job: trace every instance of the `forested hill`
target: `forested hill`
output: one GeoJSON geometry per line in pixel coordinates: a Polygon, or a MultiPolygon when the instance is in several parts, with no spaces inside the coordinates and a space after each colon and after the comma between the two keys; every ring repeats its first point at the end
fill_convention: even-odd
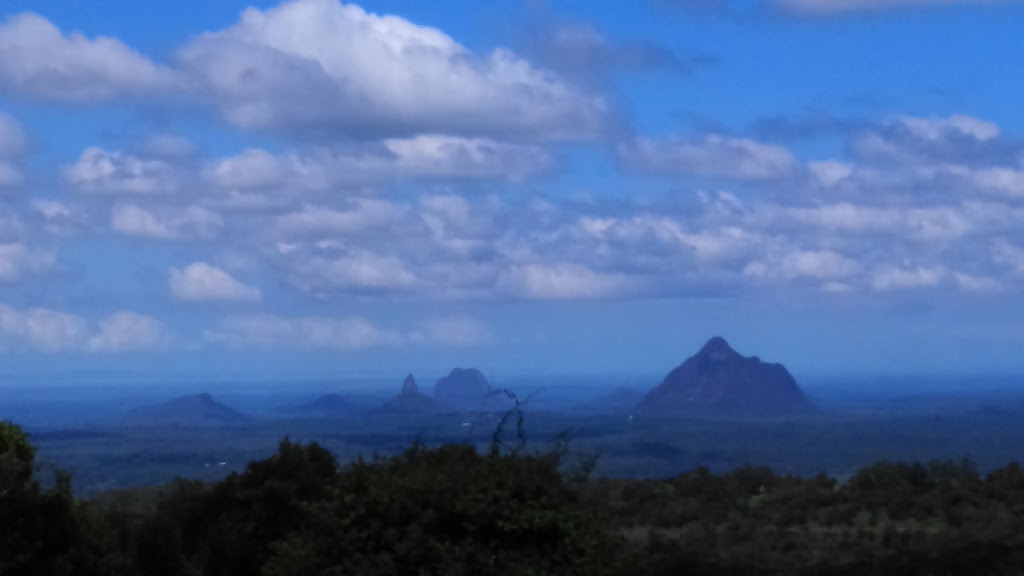
{"type": "Polygon", "coordinates": [[[215,484],[181,480],[156,488],[105,494],[84,502],[71,497],[69,476],[59,474],[55,487],[43,489],[34,474],[34,448],[18,427],[0,422],[0,575],[186,575],[473,574],[550,575],[675,574],[1018,574],[1024,567],[1024,470],[1014,463],[982,477],[969,461],[914,464],[881,462],[860,471],[842,485],[830,477],[801,478],[776,475],[766,468],[741,468],[720,476],[700,468],[664,481],[589,478],[592,460],[559,446],[549,451],[504,450],[497,445],[483,455],[468,445],[412,446],[402,455],[355,461],[343,467],[321,446],[282,441],[276,453],[215,484]]]}

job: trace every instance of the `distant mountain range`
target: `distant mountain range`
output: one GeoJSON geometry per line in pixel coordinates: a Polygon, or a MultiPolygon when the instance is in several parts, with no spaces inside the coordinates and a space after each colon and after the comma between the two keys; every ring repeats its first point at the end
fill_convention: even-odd
{"type": "Polygon", "coordinates": [[[125,426],[136,427],[147,427],[170,426],[193,427],[224,426],[243,424],[251,421],[250,417],[216,401],[207,393],[183,396],[166,402],[140,407],[129,412],[122,421],[125,426]]]}
{"type": "Polygon", "coordinates": [[[414,376],[410,373],[403,382],[401,390],[399,394],[383,405],[382,410],[387,412],[420,413],[434,412],[437,408],[432,398],[420,392],[414,376]]]}
{"type": "Polygon", "coordinates": [[[742,412],[788,411],[807,407],[808,403],[802,391],[787,369],[782,364],[762,362],[758,357],[744,357],[731,348],[722,337],[712,337],[700,351],[668,374],[660,385],[648,392],[638,406],[638,411],[645,414],[666,415],[689,411],[742,412]]]}
{"type": "MultiPolygon", "coordinates": [[[[790,411],[806,408],[808,403],[802,391],[786,368],[782,364],[762,362],[758,357],[745,357],[733,350],[722,337],[713,337],[700,350],[668,374],[659,385],[646,393],[630,388],[620,387],[596,398],[578,403],[575,408],[591,412],[610,413],[633,412],[650,415],[669,415],[685,413],[770,412],[790,411]]],[[[473,368],[456,368],[435,383],[432,397],[421,392],[412,373],[404,379],[400,392],[378,408],[378,412],[409,414],[487,412],[499,412],[510,408],[511,400],[492,387],[482,372],[473,368]]],[[[208,393],[180,397],[173,400],[132,410],[124,419],[125,426],[229,426],[249,423],[250,417],[214,400],[208,393]]],[[[339,394],[325,394],[306,404],[283,408],[280,413],[292,416],[319,418],[343,418],[360,414],[368,409],[339,394]]]]}

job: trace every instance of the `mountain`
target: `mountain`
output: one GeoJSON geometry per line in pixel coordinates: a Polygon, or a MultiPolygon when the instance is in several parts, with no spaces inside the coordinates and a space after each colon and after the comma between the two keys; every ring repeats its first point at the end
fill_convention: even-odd
{"type": "Polygon", "coordinates": [[[403,382],[402,388],[400,393],[385,404],[382,409],[391,412],[406,412],[408,413],[415,412],[419,413],[435,411],[435,406],[434,401],[428,396],[422,394],[419,390],[413,375],[409,374],[403,382]]]}
{"type": "Polygon", "coordinates": [[[746,412],[784,411],[802,408],[808,405],[805,396],[786,368],[782,364],[762,362],[758,357],[744,357],[731,348],[723,338],[715,337],[710,339],[700,351],[668,374],[660,385],[648,392],[638,406],[638,410],[643,413],[664,415],[688,411],[697,411],[711,409],[746,412]]]}
{"type": "Polygon", "coordinates": [[[129,412],[123,420],[123,425],[139,427],[173,426],[190,427],[205,427],[228,426],[246,423],[250,418],[221,403],[217,402],[207,393],[183,396],[167,402],[137,408],[129,412]]]}
{"type": "Polygon", "coordinates": [[[486,378],[479,370],[472,368],[467,369],[455,368],[449,374],[436,382],[433,395],[435,401],[446,408],[464,412],[469,411],[479,411],[483,409],[490,391],[491,387],[486,378]]]}
{"type": "Polygon", "coordinates": [[[296,406],[289,406],[282,411],[291,416],[296,416],[316,418],[335,418],[353,415],[359,411],[359,407],[346,397],[335,393],[331,393],[319,397],[308,403],[296,406]]]}

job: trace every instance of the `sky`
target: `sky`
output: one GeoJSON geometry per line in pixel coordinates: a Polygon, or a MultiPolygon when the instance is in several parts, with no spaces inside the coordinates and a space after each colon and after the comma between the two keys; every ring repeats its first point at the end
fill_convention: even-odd
{"type": "Polygon", "coordinates": [[[1012,0],[639,0],[632,2],[517,0],[499,3],[453,0],[346,3],[330,0],[272,2],[8,0],[0,18],[0,372],[51,374],[115,371],[300,377],[442,371],[473,365],[491,374],[657,374],[676,366],[712,335],[723,335],[742,353],[785,363],[797,375],[1024,374],[1024,79],[1023,2],[1012,0]]]}

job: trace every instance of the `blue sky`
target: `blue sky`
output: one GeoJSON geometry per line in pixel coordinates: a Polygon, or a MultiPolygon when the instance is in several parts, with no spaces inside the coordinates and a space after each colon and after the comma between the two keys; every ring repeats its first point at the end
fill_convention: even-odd
{"type": "Polygon", "coordinates": [[[0,347],[7,370],[43,373],[85,369],[311,376],[445,371],[455,365],[474,365],[493,373],[659,373],[682,361],[712,335],[724,335],[742,352],[784,362],[799,375],[1021,373],[1024,317],[1024,83],[1019,78],[1024,2],[937,0],[720,0],[445,2],[95,2],[4,2],[0,33],[0,347]]]}

